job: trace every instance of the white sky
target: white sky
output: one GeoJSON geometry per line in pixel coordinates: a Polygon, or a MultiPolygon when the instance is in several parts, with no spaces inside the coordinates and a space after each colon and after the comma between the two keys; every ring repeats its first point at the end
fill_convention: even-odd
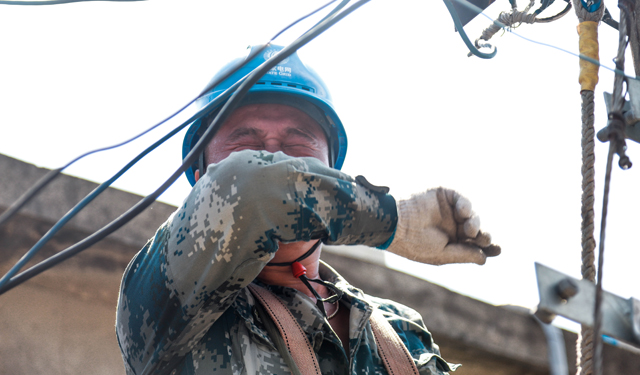
{"type": "MultiPolygon", "coordinates": [[[[538,298],[533,262],[539,262],[578,278],[580,274],[580,154],[581,124],[577,57],[500,32],[492,41],[499,51],[493,60],[466,57],[467,52],[442,1],[373,0],[301,50],[301,56],[321,74],[333,93],[334,101],[349,136],[349,150],[343,171],[353,175],[364,174],[373,184],[388,185],[397,199],[439,185],[455,188],[470,198],[484,225],[504,252],[481,267],[473,265],[426,266],[391,260],[390,264],[461,293],[495,304],[537,305],[538,298]]],[[[244,50],[247,45],[265,41],[290,22],[318,6],[322,1],[241,0],[227,1],[157,0],[131,3],[95,2],[36,7],[0,5],[0,153],[48,168],[60,167],[83,152],[122,141],[158,122],[197,95],[221,65],[244,50]]],[[[640,201],[633,193],[640,184],[640,146],[629,141],[629,157],[639,165],[626,172],[614,169],[605,254],[605,289],[625,297],[640,297],[639,248],[635,233],[640,201]]],[[[113,186],[146,196],[180,165],[181,134],[148,157],[113,186]]],[[[132,145],[86,158],[68,169],[67,173],[98,182],[108,179],[130,159],[178,123],[173,122],[132,145]]],[[[524,36],[577,52],[577,21],[573,10],[564,19],[550,24],[522,25],[516,31],[524,36]]],[[[596,129],[604,128],[606,120],[602,91],[612,91],[613,72],[601,69],[596,95],[596,129]]],[[[617,48],[617,32],[604,24],[600,29],[600,60],[610,67],[617,48]]],[[[596,224],[599,228],[606,145],[597,142],[596,224]]],[[[163,201],[178,205],[191,188],[183,177],[161,197],[163,201]]],[[[465,28],[473,41],[490,21],[480,15],[465,28]]],[[[319,19],[314,18],[277,41],[286,44],[319,19]]],[[[509,8],[508,1],[498,1],[487,10],[492,17],[509,8]]],[[[557,0],[548,14],[556,12],[566,4],[557,0]]],[[[630,56],[626,70],[633,75],[630,56]]],[[[615,3],[609,9],[618,19],[615,3]]]]}

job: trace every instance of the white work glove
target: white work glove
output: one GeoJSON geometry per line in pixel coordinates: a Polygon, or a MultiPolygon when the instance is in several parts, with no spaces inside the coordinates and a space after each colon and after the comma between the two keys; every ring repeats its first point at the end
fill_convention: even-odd
{"type": "Polygon", "coordinates": [[[488,233],[480,231],[480,220],[472,210],[470,201],[455,191],[440,187],[413,196],[406,200],[400,200],[397,205],[398,211],[398,221],[394,238],[387,250],[406,258],[428,264],[439,265],[451,263],[475,263],[481,265],[485,263],[487,256],[498,256],[501,251],[499,246],[491,244],[491,237],[488,233]]]}

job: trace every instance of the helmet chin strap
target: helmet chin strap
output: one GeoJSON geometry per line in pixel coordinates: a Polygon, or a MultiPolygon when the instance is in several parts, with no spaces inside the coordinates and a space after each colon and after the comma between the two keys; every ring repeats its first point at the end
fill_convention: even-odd
{"type": "Polygon", "coordinates": [[[324,307],[324,303],[334,303],[342,298],[343,292],[337,288],[334,284],[320,279],[309,279],[306,275],[307,270],[300,262],[308,257],[317,250],[322,241],[317,241],[308,251],[292,262],[273,263],[268,263],[267,266],[290,266],[293,276],[300,279],[316,298],[316,305],[326,319],[327,315],[324,307]],[[315,289],[311,286],[310,282],[312,282],[323,285],[335,294],[326,298],[322,298],[315,289]]]}

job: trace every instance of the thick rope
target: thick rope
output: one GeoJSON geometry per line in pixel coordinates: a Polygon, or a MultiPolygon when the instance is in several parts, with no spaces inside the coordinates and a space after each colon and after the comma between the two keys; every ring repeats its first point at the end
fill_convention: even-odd
{"type": "Polygon", "coordinates": [[[595,247],[594,232],[594,211],[595,171],[594,167],[595,163],[595,150],[594,109],[594,92],[589,90],[585,90],[581,92],[582,104],[582,166],[581,170],[582,178],[582,210],[581,215],[582,219],[581,228],[582,236],[581,240],[582,248],[582,264],[581,273],[583,278],[588,280],[594,283],[596,274],[594,251],[595,247]]]}
{"type": "MultiPolygon", "coordinates": [[[[583,279],[594,282],[596,277],[594,251],[595,247],[594,232],[594,202],[595,180],[594,125],[594,92],[589,90],[581,91],[582,103],[582,200],[582,220],[581,224],[582,240],[582,267],[581,271],[583,279]]],[[[590,327],[583,325],[576,344],[577,360],[577,375],[592,375],[593,357],[593,331],[590,327]]]]}
{"type": "MultiPolygon", "coordinates": [[[[533,13],[529,13],[532,8],[535,4],[535,0],[531,0],[523,11],[519,11],[515,2],[512,2],[512,9],[508,12],[501,12],[498,17],[490,26],[483,30],[482,34],[475,42],[475,47],[480,48],[492,48],[492,45],[488,42],[497,32],[503,28],[509,29],[517,27],[524,23],[530,24],[537,23],[546,23],[554,21],[561,18],[568,13],[571,7],[570,4],[561,12],[551,17],[545,18],[538,18],[537,15],[541,9],[533,13]]],[[[467,56],[472,56],[471,51],[467,56]]]]}
{"type": "Polygon", "coordinates": [[[504,25],[507,27],[511,27],[516,24],[526,23],[531,24],[536,23],[536,15],[532,13],[528,14],[528,8],[524,11],[518,11],[517,9],[513,9],[509,12],[501,12],[496,20],[499,24],[495,22],[485,29],[483,31],[480,37],[476,41],[476,47],[482,47],[487,45],[481,41],[487,42],[502,28],[500,24],[504,25]]]}
{"type": "MultiPolygon", "coordinates": [[[[595,160],[594,145],[594,89],[597,82],[597,67],[594,74],[593,69],[589,70],[591,87],[586,86],[584,76],[585,64],[581,62],[581,74],[580,79],[582,87],[581,93],[582,103],[582,169],[582,206],[581,211],[582,219],[581,226],[582,236],[581,240],[582,250],[582,264],[581,271],[583,279],[595,281],[595,260],[594,251],[595,247],[594,232],[594,198],[595,184],[594,179],[595,173],[594,164],[595,160]]],[[[577,360],[577,375],[593,375],[593,329],[583,325],[576,344],[577,360]]],[[[599,23],[604,13],[605,6],[601,5],[597,11],[590,13],[582,5],[580,0],[573,0],[574,8],[580,23],[589,22],[599,23]]],[[[591,51],[584,54],[596,54],[595,58],[597,59],[597,32],[590,36],[592,42],[595,42],[595,51],[593,51],[593,44],[580,42],[581,53],[584,53],[582,49],[591,47],[591,51]]],[[[580,31],[580,25],[578,30],[582,40],[584,30],[580,31]]]]}

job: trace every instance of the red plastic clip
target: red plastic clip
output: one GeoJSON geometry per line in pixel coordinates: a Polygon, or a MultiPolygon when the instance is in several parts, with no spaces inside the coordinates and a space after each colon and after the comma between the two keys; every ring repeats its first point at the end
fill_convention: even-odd
{"type": "Polygon", "coordinates": [[[297,262],[293,262],[291,265],[292,273],[294,277],[298,278],[302,276],[302,275],[306,275],[307,270],[306,269],[301,263],[297,262]]]}

